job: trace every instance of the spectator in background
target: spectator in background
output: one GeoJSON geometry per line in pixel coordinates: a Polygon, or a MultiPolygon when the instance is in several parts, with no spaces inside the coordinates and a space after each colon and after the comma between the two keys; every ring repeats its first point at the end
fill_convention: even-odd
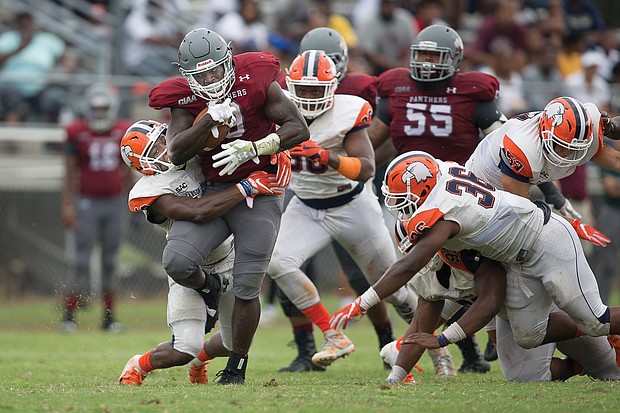
{"type": "Polygon", "coordinates": [[[523,81],[520,72],[515,66],[516,62],[512,57],[515,52],[509,43],[496,42],[491,50],[491,64],[480,69],[481,72],[490,74],[494,76],[499,80],[500,84],[498,103],[500,109],[507,117],[511,117],[526,111],[528,105],[523,90],[523,81]]]}
{"type": "Polygon", "coordinates": [[[515,69],[520,71],[525,63],[525,28],[516,18],[518,10],[517,3],[511,0],[498,0],[494,13],[487,16],[477,31],[475,43],[471,51],[471,57],[477,64],[489,66],[493,64],[493,53],[501,47],[505,47],[509,45],[513,51],[511,56],[515,69]]]}
{"type": "Polygon", "coordinates": [[[216,23],[216,30],[225,38],[231,40],[234,53],[242,53],[250,51],[266,51],[269,47],[269,29],[263,21],[257,0],[241,0],[238,9],[227,13],[216,23]]]}
{"type": "Polygon", "coordinates": [[[566,26],[569,33],[573,33],[578,32],[584,34],[586,39],[586,44],[592,44],[597,42],[599,32],[604,29],[605,25],[601,11],[593,0],[563,0],[566,26]]]}
{"type": "MultiPolygon", "coordinates": [[[[620,255],[620,228],[620,174],[604,168],[600,168],[602,176],[602,185],[604,193],[603,200],[597,210],[597,222],[599,226],[604,224],[605,232],[613,241],[607,248],[595,248],[589,260],[592,264],[592,268],[597,280],[602,301],[606,304],[609,304],[614,282],[618,276],[619,261],[620,255]]],[[[615,146],[612,141],[604,142],[609,145],[615,146]]]]}
{"type": "Polygon", "coordinates": [[[176,73],[177,68],[170,63],[176,55],[178,45],[182,39],[185,29],[179,24],[182,12],[186,5],[185,0],[173,0],[169,1],[157,0],[141,0],[132,3],[132,7],[124,24],[126,42],[124,46],[124,62],[127,72],[132,75],[153,76],[167,76],[176,73]]]}
{"type": "Polygon", "coordinates": [[[563,96],[567,94],[566,86],[557,65],[557,48],[547,41],[539,52],[533,55],[530,62],[524,68],[522,72],[523,86],[524,95],[527,101],[529,111],[542,110],[548,102],[558,96],[563,96]]]}
{"type": "Polygon", "coordinates": [[[599,43],[594,48],[595,51],[601,54],[601,59],[599,65],[599,74],[609,82],[613,80],[612,70],[617,63],[620,62],[620,50],[618,50],[619,44],[619,40],[615,28],[608,28],[601,32],[599,39],[599,43]]]}
{"type": "Polygon", "coordinates": [[[118,148],[125,130],[131,125],[130,121],[117,118],[118,98],[112,89],[105,85],[93,85],[86,91],[85,102],[86,109],[82,117],[66,127],[66,169],[62,192],[62,219],[67,229],[75,233],[75,255],[65,289],[64,314],[61,329],[68,333],[76,330],[75,311],[86,304],[91,291],[90,280],[90,269],[91,253],[96,242],[101,244],[101,281],[104,312],[100,328],[107,331],[119,331],[120,325],[114,316],[114,282],[118,249],[120,244],[122,223],[127,191],[131,186],[132,177],[124,166],[118,148]]]}
{"type": "Polygon", "coordinates": [[[557,60],[558,68],[562,74],[563,77],[565,78],[574,73],[579,72],[582,68],[581,57],[586,48],[586,43],[583,34],[580,32],[573,32],[567,34],[563,39],[561,48],[557,60]]]}
{"type": "Polygon", "coordinates": [[[27,116],[32,116],[33,111],[42,116],[43,121],[56,121],[66,95],[65,89],[49,84],[45,77],[62,61],[66,48],[65,42],[59,37],[54,34],[38,30],[33,16],[27,12],[17,13],[15,20],[16,29],[0,34],[0,119],[6,122],[15,123],[23,121],[27,116]]]}
{"type": "Polygon", "coordinates": [[[430,25],[435,24],[449,25],[443,20],[444,10],[444,3],[440,0],[420,0],[417,5],[417,8],[414,15],[414,25],[417,32],[418,32],[430,25]]]}
{"type": "Polygon", "coordinates": [[[592,102],[602,111],[609,111],[610,89],[609,83],[603,77],[599,75],[599,67],[604,59],[602,55],[594,51],[587,51],[581,57],[581,62],[582,70],[574,73],[566,78],[566,84],[572,96],[583,102],[592,102]]]}
{"type": "Polygon", "coordinates": [[[406,10],[397,6],[397,0],[381,0],[378,14],[374,15],[356,28],[360,39],[360,44],[365,56],[372,68],[372,74],[377,75],[386,70],[409,65],[410,47],[416,34],[413,25],[413,16],[406,10]]]}

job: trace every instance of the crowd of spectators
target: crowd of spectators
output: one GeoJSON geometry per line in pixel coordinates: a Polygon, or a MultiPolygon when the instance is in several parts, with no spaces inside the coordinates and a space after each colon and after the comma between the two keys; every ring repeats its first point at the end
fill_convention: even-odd
{"type": "MultiPolygon", "coordinates": [[[[128,75],[137,78],[174,76],[178,69],[170,63],[176,58],[176,49],[183,34],[194,27],[210,27],[232,41],[234,53],[256,50],[268,51],[277,55],[285,69],[296,54],[301,36],[313,27],[328,26],[340,32],[346,40],[350,51],[350,70],[376,75],[388,69],[408,65],[410,44],[417,32],[430,24],[448,24],[458,30],[465,41],[465,60],[461,70],[476,69],[495,75],[501,82],[500,99],[502,108],[509,117],[522,111],[541,109],[544,103],[568,90],[580,99],[595,100],[598,106],[613,111],[618,109],[618,86],[614,86],[614,74],[620,70],[619,30],[608,23],[593,0],[363,0],[356,1],[308,0],[273,0],[266,2],[247,0],[192,1],[188,0],[138,0],[125,7],[116,27],[106,27],[105,13],[119,12],[113,1],[94,0],[88,9],[73,10],[77,19],[99,29],[103,41],[114,42],[114,32],[123,40],[114,58],[118,60],[111,75],[128,75]],[[346,15],[336,10],[347,10],[346,15]]],[[[0,106],[0,121],[16,123],[25,120],[57,122],[63,100],[67,101],[68,86],[45,81],[50,74],[80,72],[81,56],[76,58],[72,39],[62,38],[50,27],[37,28],[37,10],[17,12],[4,24],[8,29],[0,34],[0,87],[3,91],[0,106]]],[[[59,6],[70,8],[63,0],[55,0],[59,6]]]]}

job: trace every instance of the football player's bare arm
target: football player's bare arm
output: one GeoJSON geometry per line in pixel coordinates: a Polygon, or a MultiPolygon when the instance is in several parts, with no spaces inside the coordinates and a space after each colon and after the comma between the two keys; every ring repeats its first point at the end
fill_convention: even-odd
{"type": "Polygon", "coordinates": [[[379,147],[375,149],[375,166],[379,167],[388,163],[394,158],[397,154],[396,148],[395,148],[391,139],[386,139],[379,147]]]}
{"type": "Polygon", "coordinates": [[[181,165],[186,162],[202,150],[206,144],[206,140],[209,135],[212,128],[216,123],[207,115],[199,122],[196,125],[192,126],[196,116],[184,109],[180,108],[171,108],[171,119],[167,129],[166,140],[170,161],[176,165],[181,165]]]}
{"type": "Polygon", "coordinates": [[[245,198],[235,186],[216,193],[203,196],[197,199],[184,196],[176,196],[171,194],[167,194],[160,196],[151,204],[149,213],[154,220],[158,217],[165,217],[176,220],[183,220],[198,223],[203,223],[218,217],[224,214],[245,198]]]}
{"type": "MultiPolygon", "coordinates": [[[[360,182],[364,182],[374,176],[375,170],[375,162],[373,149],[367,134],[367,129],[360,129],[347,133],[344,139],[343,144],[346,154],[350,157],[359,159],[361,164],[361,168],[359,173],[355,180],[360,182]]],[[[339,170],[342,159],[337,155],[331,152],[330,151],[329,164],[332,168],[339,170]]]]}
{"type": "MultiPolygon", "coordinates": [[[[375,114],[368,132],[373,148],[376,150],[383,145],[385,141],[390,141],[389,136],[389,126],[388,103],[388,98],[379,98],[375,114]]],[[[381,159],[381,162],[387,162],[387,159],[381,159]]],[[[380,162],[378,158],[376,162],[380,162]]]]}
{"type": "Polygon", "coordinates": [[[283,92],[278,83],[274,81],[269,87],[266,101],[264,109],[268,118],[275,123],[280,126],[276,133],[280,139],[280,150],[289,149],[309,139],[310,135],[306,122],[296,106],[283,92]]]}
{"type": "Polygon", "coordinates": [[[458,234],[460,227],[456,222],[441,219],[428,229],[407,254],[390,266],[383,276],[373,285],[373,289],[382,300],[394,293],[405,284],[428,263],[450,237],[458,234]]]}
{"type": "Polygon", "coordinates": [[[609,145],[605,145],[599,153],[594,157],[591,160],[598,165],[604,168],[615,171],[620,173],[620,152],[616,150],[609,145]]]}
{"type": "Polygon", "coordinates": [[[502,174],[502,190],[524,197],[529,199],[530,195],[530,187],[529,183],[520,181],[505,174],[502,174]]]}
{"type": "Polygon", "coordinates": [[[418,305],[414,314],[414,318],[404,334],[404,339],[395,364],[399,366],[408,372],[411,371],[424,353],[426,347],[420,344],[411,342],[405,342],[406,338],[422,334],[430,336],[433,342],[438,343],[433,334],[439,322],[444,303],[444,300],[434,301],[429,301],[419,296],[418,301],[418,305]]]}
{"type": "MultiPolygon", "coordinates": [[[[475,287],[478,295],[474,302],[458,321],[458,324],[467,337],[471,336],[484,327],[497,313],[500,309],[505,297],[506,285],[506,275],[503,266],[497,262],[489,259],[484,259],[474,274],[475,287]]],[[[434,335],[433,331],[416,331],[410,334],[404,335],[403,344],[417,344],[425,348],[435,349],[440,347],[440,343],[434,335]]]]}

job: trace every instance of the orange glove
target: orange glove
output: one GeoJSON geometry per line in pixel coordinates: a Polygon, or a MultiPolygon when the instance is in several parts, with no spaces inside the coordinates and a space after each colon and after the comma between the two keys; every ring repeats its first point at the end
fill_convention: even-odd
{"type": "Polygon", "coordinates": [[[291,156],[301,156],[305,157],[309,159],[314,163],[318,165],[328,166],[329,156],[329,151],[325,149],[320,146],[313,140],[310,139],[297,146],[293,147],[290,151],[291,156]]]}
{"type": "Polygon", "coordinates": [[[347,326],[350,321],[356,321],[362,318],[366,314],[368,310],[361,307],[361,297],[357,297],[357,299],[352,303],[335,312],[330,321],[330,328],[335,329],[343,329],[347,326]]]}
{"type": "Polygon", "coordinates": [[[570,222],[580,238],[588,241],[598,246],[605,247],[611,242],[611,239],[606,236],[601,232],[593,227],[582,223],[579,219],[574,219],[570,222]]]}
{"type": "Polygon", "coordinates": [[[270,164],[278,166],[276,176],[278,186],[282,188],[286,187],[290,183],[291,175],[291,156],[288,150],[285,150],[271,155],[270,164]]]}

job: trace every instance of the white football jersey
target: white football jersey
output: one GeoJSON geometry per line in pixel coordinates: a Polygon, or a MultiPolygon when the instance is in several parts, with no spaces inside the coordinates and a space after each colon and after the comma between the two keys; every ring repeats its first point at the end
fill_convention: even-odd
{"type": "Polygon", "coordinates": [[[487,183],[479,179],[461,165],[451,162],[438,161],[441,173],[435,186],[424,202],[416,211],[407,227],[410,234],[410,239],[414,240],[441,218],[456,222],[461,226],[459,234],[451,238],[444,244],[445,248],[455,250],[473,249],[479,251],[483,256],[502,262],[517,262],[525,259],[538,237],[543,226],[544,217],[541,209],[527,199],[496,189],[487,183]]]}
{"type": "MultiPolygon", "coordinates": [[[[129,207],[132,212],[143,211],[148,221],[148,208],[160,195],[171,194],[177,196],[187,196],[195,199],[199,198],[203,195],[205,188],[205,180],[198,157],[194,157],[182,166],[176,167],[165,173],[153,175],[145,175],[141,177],[131,190],[129,194],[129,207]]],[[[231,251],[233,247],[233,236],[231,235],[228,239],[210,253],[203,264],[212,264],[218,262],[227,256],[231,251]]],[[[172,225],[173,220],[167,218],[164,222],[157,224],[167,232],[172,225]]]]}
{"type": "MultiPolygon", "coordinates": [[[[571,175],[575,170],[576,166],[568,167],[559,167],[552,164],[544,157],[542,140],[539,135],[539,122],[542,112],[529,112],[512,118],[498,129],[492,132],[483,139],[465,165],[480,178],[498,188],[502,188],[502,174],[501,165],[509,168],[515,174],[529,180],[530,185],[557,180],[571,175]]],[[[585,156],[578,165],[586,164],[603,148],[603,137],[600,125],[600,111],[593,103],[584,104],[593,122],[593,141],[585,156]]]]}
{"type": "MultiPolygon", "coordinates": [[[[369,103],[363,99],[353,95],[336,95],[333,107],[316,118],[309,126],[310,138],[325,149],[336,155],[347,156],[343,145],[343,141],[347,133],[353,129],[367,127],[370,123],[372,116],[372,109],[369,103]]],[[[317,167],[305,158],[299,158],[297,167],[293,169],[290,187],[299,198],[306,199],[325,199],[344,194],[351,191],[357,186],[358,182],[344,177],[336,170],[330,167],[321,166],[317,167]]]]}

